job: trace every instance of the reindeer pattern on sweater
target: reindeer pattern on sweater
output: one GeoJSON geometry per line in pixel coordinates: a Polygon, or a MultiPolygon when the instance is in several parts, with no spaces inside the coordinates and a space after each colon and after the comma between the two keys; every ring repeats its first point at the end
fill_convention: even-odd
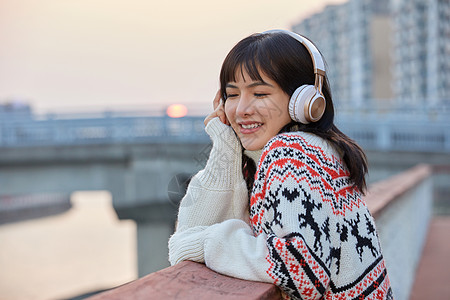
{"type": "Polygon", "coordinates": [[[266,258],[270,266],[267,272],[274,282],[294,299],[380,299],[392,299],[392,293],[374,222],[359,192],[353,185],[349,178],[349,172],[340,158],[338,152],[320,138],[311,134],[295,132],[278,135],[267,144],[260,159],[250,202],[250,214],[252,230],[255,235],[263,234],[267,236],[267,246],[270,252],[266,258]]]}

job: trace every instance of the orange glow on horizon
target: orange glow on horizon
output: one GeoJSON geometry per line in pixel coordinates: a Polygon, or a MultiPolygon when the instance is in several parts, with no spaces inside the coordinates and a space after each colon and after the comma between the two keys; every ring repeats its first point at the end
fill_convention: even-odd
{"type": "Polygon", "coordinates": [[[166,111],[167,115],[172,118],[180,118],[186,116],[186,115],[188,111],[186,106],[181,104],[173,104],[169,106],[166,111]]]}

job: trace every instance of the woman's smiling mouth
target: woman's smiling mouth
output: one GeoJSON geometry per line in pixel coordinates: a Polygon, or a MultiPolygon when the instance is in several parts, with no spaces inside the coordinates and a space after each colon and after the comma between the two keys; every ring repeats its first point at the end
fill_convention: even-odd
{"type": "Polygon", "coordinates": [[[259,129],[263,124],[264,123],[260,123],[254,122],[256,123],[243,123],[239,124],[240,126],[240,130],[242,134],[248,134],[253,133],[259,130],[259,129]]]}

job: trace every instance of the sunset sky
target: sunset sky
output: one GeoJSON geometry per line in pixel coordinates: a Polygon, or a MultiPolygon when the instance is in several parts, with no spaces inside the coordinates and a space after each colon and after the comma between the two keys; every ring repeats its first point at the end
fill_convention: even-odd
{"type": "Polygon", "coordinates": [[[173,1],[114,0],[0,0],[0,104],[9,101],[25,101],[30,103],[37,112],[100,110],[105,109],[136,109],[167,106],[174,103],[196,104],[209,106],[218,87],[218,75],[222,61],[234,44],[247,35],[273,28],[289,29],[304,18],[323,9],[325,5],[345,2],[345,0],[281,0],[277,1],[251,0],[208,1],[204,0],[173,1]]]}

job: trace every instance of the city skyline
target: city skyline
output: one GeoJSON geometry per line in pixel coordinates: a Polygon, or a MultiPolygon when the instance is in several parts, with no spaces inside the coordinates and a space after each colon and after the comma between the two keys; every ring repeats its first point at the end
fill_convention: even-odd
{"type": "Polygon", "coordinates": [[[293,30],[309,37],[318,45],[328,62],[327,71],[335,103],[345,108],[366,107],[385,109],[396,109],[405,105],[412,109],[423,111],[428,108],[447,111],[450,98],[450,50],[450,21],[450,4],[444,0],[384,0],[380,1],[364,0],[350,0],[344,4],[326,7],[323,11],[307,18],[293,26],[293,30]]]}

